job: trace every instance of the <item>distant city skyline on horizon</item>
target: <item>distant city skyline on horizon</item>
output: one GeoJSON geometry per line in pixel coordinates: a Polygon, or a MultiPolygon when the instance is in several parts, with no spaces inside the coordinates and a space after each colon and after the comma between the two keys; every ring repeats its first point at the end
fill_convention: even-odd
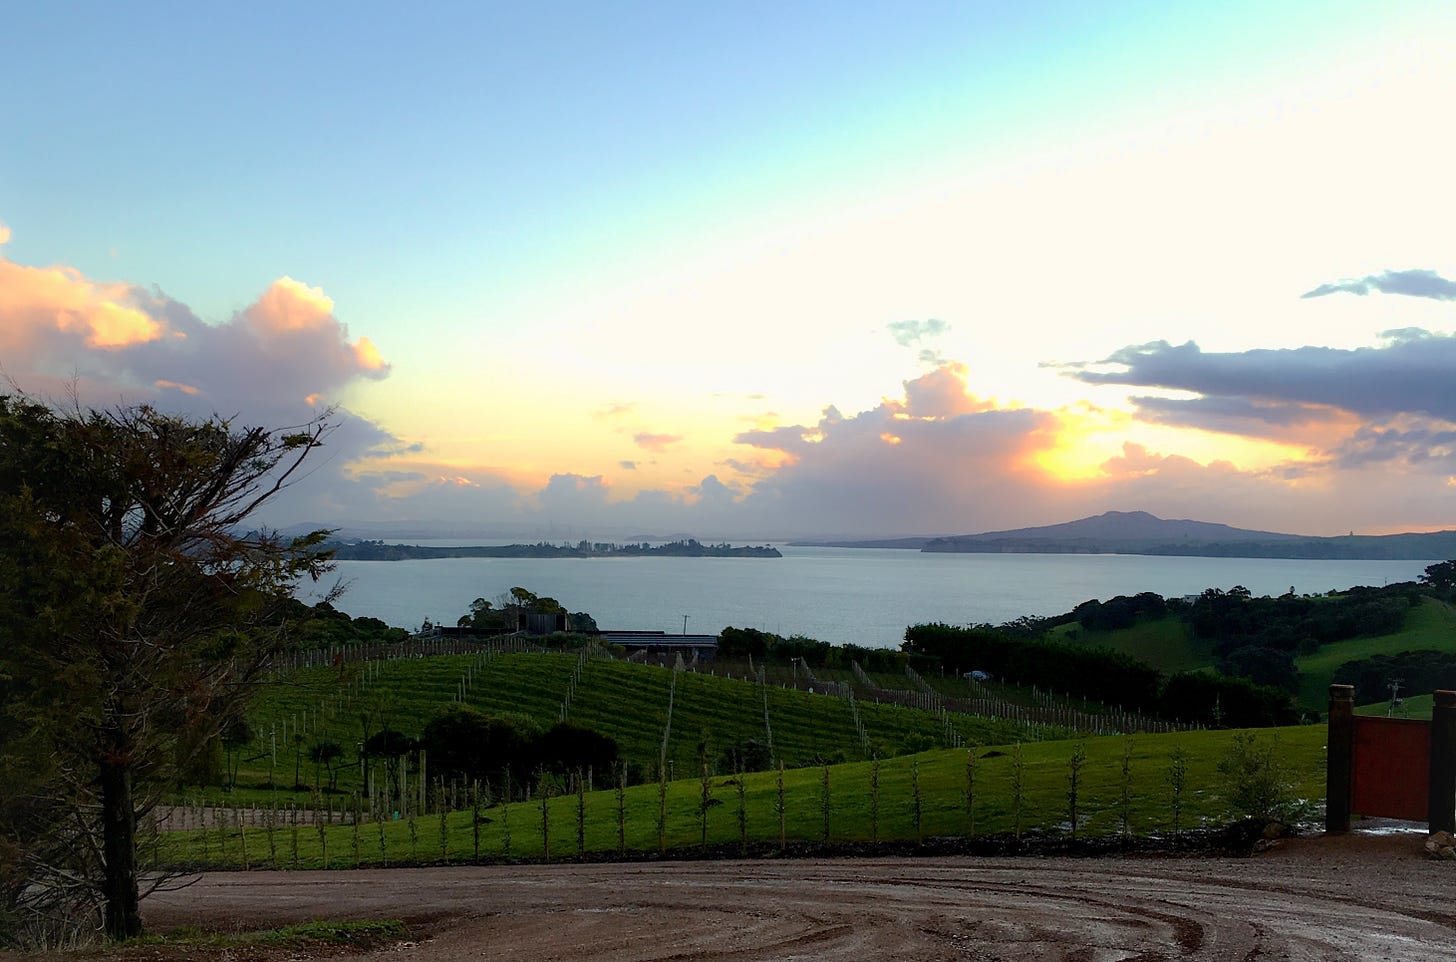
{"type": "Polygon", "coordinates": [[[0,92],[9,137],[0,154],[0,376],[16,390],[98,406],[135,403],[280,427],[335,410],[338,425],[304,479],[263,515],[267,524],[459,524],[462,530],[658,533],[741,540],[955,535],[1054,524],[1118,509],[1312,537],[1456,529],[1456,269],[1448,234],[1456,215],[1456,143],[1445,123],[1456,94],[1456,7],[1434,2],[1041,3],[745,4],[696,9],[649,2],[536,8],[321,3],[187,11],[154,2],[13,10],[0,50],[16,82],[0,92]]]}

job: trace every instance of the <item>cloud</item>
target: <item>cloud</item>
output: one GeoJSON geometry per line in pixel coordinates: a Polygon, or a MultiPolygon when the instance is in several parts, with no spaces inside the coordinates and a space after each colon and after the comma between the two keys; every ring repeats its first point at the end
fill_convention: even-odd
{"type": "Polygon", "coordinates": [[[99,357],[123,348],[159,340],[166,330],[165,319],[158,316],[156,299],[138,288],[126,284],[94,282],[68,267],[33,268],[0,257],[0,346],[9,368],[33,360],[50,365],[78,352],[93,352],[99,357]]]}
{"type": "Polygon", "coordinates": [[[618,462],[618,466],[625,470],[635,471],[639,466],[639,462],[628,460],[623,460],[618,462]]]}
{"type": "MultiPolygon", "coordinates": [[[[386,378],[391,368],[369,337],[350,338],[347,326],[336,316],[333,301],[320,290],[285,276],[272,283],[252,304],[219,323],[205,323],[185,305],[156,290],[122,282],[97,281],[68,266],[31,267],[0,257],[0,359],[5,374],[26,392],[57,397],[74,389],[83,404],[152,403],[171,411],[201,417],[219,414],[246,424],[279,427],[309,422],[353,381],[386,378]]],[[[349,411],[337,410],[335,429],[309,469],[323,480],[292,489],[279,503],[298,498],[306,488],[327,484],[346,492],[362,482],[346,469],[359,459],[404,453],[405,446],[384,429],[349,411]]]]}
{"type": "Polygon", "coordinates": [[[811,429],[796,425],[754,430],[742,432],[733,438],[734,443],[770,450],[779,451],[792,455],[803,453],[810,443],[806,436],[811,429]]]}
{"type": "Polygon", "coordinates": [[[1433,270],[1413,269],[1402,271],[1390,271],[1355,279],[1345,279],[1338,282],[1324,284],[1301,295],[1302,298],[1314,298],[1342,292],[1365,296],[1372,290],[1382,293],[1449,301],[1456,300],[1456,282],[1443,278],[1433,270]]]}
{"type": "Polygon", "coordinates": [[[1189,391],[1213,398],[1241,399],[1272,414],[1282,405],[1324,406],[1367,417],[1415,414],[1456,421],[1456,390],[1452,390],[1452,371],[1456,371],[1456,337],[1403,328],[1380,347],[1349,349],[1319,347],[1206,354],[1192,341],[1176,346],[1160,341],[1124,348],[1105,358],[1100,364],[1117,365],[1123,369],[1109,372],[1087,370],[1085,365],[1068,365],[1068,375],[1090,384],[1137,386],[1189,391]]]}
{"type": "Polygon", "coordinates": [[[1349,430],[1358,422],[1354,417],[1330,407],[1292,402],[1268,402],[1239,397],[1172,398],[1145,395],[1131,397],[1139,417],[1145,421],[1221,433],[1289,442],[1308,440],[1312,432],[1334,428],[1349,430]]]}
{"type": "Polygon", "coordinates": [[[1001,505],[1035,501],[1034,491],[1047,475],[1035,462],[1035,454],[1053,445],[1060,422],[1056,414],[1024,408],[1001,409],[972,397],[966,387],[967,368],[953,363],[904,384],[904,397],[885,401],[873,409],[848,417],[830,406],[816,425],[796,425],[738,434],[737,442],[782,452],[790,457],[776,471],[755,481],[741,506],[760,525],[772,523],[806,531],[939,532],[973,529],[980,521],[993,522],[1001,505]]]}
{"type": "Polygon", "coordinates": [[[1410,466],[1432,466],[1443,472],[1456,471],[1456,430],[1413,425],[1408,427],[1366,426],[1359,429],[1334,452],[1337,465],[1344,467],[1398,463],[1410,466]]]}
{"type": "Polygon", "coordinates": [[[634,412],[637,407],[637,403],[611,403],[593,413],[595,417],[601,419],[608,419],[620,417],[634,412]]]}
{"type": "Polygon", "coordinates": [[[888,402],[892,409],[912,417],[923,418],[940,418],[989,410],[996,405],[974,398],[967,390],[968,367],[957,362],[945,362],[934,370],[916,379],[903,382],[905,402],[888,402]]]}
{"type": "Polygon", "coordinates": [[[738,492],[731,486],[725,484],[714,475],[708,475],[696,486],[691,489],[691,493],[695,495],[702,501],[723,504],[731,504],[736,500],[738,492]]]}
{"type": "Polygon", "coordinates": [[[944,334],[950,330],[950,325],[941,319],[932,318],[925,320],[907,320],[891,322],[885,326],[893,338],[899,346],[910,347],[923,340],[944,334]]]}
{"type": "Polygon", "coordinates": [[[634,435],[634,442],[643,449],[661,453],[671,446],[682,441],[684,437],[680,435],[645,432],[639,432],[634,435]]]}

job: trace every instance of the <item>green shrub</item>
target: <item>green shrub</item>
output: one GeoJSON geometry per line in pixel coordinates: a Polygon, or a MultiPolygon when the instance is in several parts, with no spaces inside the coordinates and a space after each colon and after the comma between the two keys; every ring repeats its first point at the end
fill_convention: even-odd
{"type": "Polygon", "coordinates": [[[1294,823],[1307,819],[1311,813],[1311,803],[1295,793],[1293,774],[1281,756],[1278,736],[1257,740],[1253,732],[1236,732],[1217,768],[1223,780],[1224,798],[1235,815],[1294,823]]]}

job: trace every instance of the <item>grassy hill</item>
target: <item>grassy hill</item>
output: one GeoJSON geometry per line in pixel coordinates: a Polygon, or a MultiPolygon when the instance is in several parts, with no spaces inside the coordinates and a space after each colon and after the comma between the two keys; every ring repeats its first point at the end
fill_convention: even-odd
{"type": "Polygon", "coordinates": [[[1188,625],[1177,615],[1170,614],[1162,617],[1142,620],[1128,628],[1116,630],[1090,630],[1076,623],[1057,626],[1049,634],[1052,639],[1114,648],[1166,672],[1189,671],[1213,666],[1214,660],[1212,640],[1195,638],[1188,625]]]}
{"type": "MultiPolygon", "coordinates": [[[[237,786],[256,800],[274,797],[271,786],[318,785],[328,779],[308,758],[311,746],[330,740],[345,748],[337,785],[346,794],[362,789],[356,747],[384,726],[416,738],[428,721],[458,701],[486,712],[524,715],[546,728],[562,718],[612,736],[634,780],[653,779],[663,757],[672,772],[694,772],[705,755],[716,765],[725,753],[752,740],[772,746],[774,760],[791,767],[892,756],[955,744],[990,744],[1061,736],[1067,729],[953,712],[946,713],[823,694],[747,680],[741,668],[732,678],[700,671],[681,671],[566,652],[521,652],[389,659],[294,669],[261,689],[250,710],[251,741],[236,753],[237,786]]],[[[910,686],[905,677],[877,677],[876,684],[910,686]]],[[[714,669],[733,673],[732,665],[714,669]]]]}
{"type": "MultiPolygon", "coordinates": [[[[1299,703],[1306,708],[1322,711],[1326,706],[1329,686],[1339,665],[1376,654],[1422,649],[1456,652],[1456,608],[1428,596],[1410,610],[1400,630],[1375,636],[1330,642],[1311,653],[1297,656],[1294,662],[1300,673],[1299,703]]],[[[1048,634],[1057,640],[1104,646],[1126,653],[1165,671],[1212,670],[1215,662],[1212,639],[1197,639],[1181,617],[1173,613],[1162,617],[1144,619],[1125,629],[1091,632],[1075,622],[1057,626],[1048,634]]]]}
{"type": "Polygon", "coordinates": [[[1301,674],[1300,700],[1306,704],[1324,706],[1328,697],[1328,687],[1337,668],[1346,662],[1357,660],[1376,654],[1426,649],[1456,653],[1456,609],[1442,602],[1428,598],[1411,610],[1402,629],[1394,633],[1368,638],[1351,639],[1322,646],[1319,651],[1299,657],[1296,662],[1301,674]]]}

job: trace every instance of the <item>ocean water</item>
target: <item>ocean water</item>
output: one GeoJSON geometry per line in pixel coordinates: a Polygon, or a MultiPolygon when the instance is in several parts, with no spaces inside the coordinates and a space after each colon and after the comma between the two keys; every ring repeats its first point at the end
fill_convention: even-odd
{"type": "MultiPolygon", "coordinates": [[[[683,630],[714,634],[727,626],[756,628],[784,635],[801,634],[829,642],[897,648],[908,624],[936,621],[954,624],[1001,623],[1023,616],[1065,613],[1083,601],[1150,590],[1169,598],[1242,584],[1256,595],[1320,592],[1416,579],[1432,561],[1324,561],[1155,557],[1122,555],[946,554],[902,550],[781,547],[783,558],[446,559],[385,562],[340,562],[334,576],[347,586],[336,606],[353,616],[372,616],[401,627],[418,628],[425,619],[452,626],[477,596],[493,600],[516,585],[557,599],[572,611],[588,611],[603,629],[683,630]]],[[[306,600],[318,597],[320,586],[305,584],[299,594],[306,600]]]]}

